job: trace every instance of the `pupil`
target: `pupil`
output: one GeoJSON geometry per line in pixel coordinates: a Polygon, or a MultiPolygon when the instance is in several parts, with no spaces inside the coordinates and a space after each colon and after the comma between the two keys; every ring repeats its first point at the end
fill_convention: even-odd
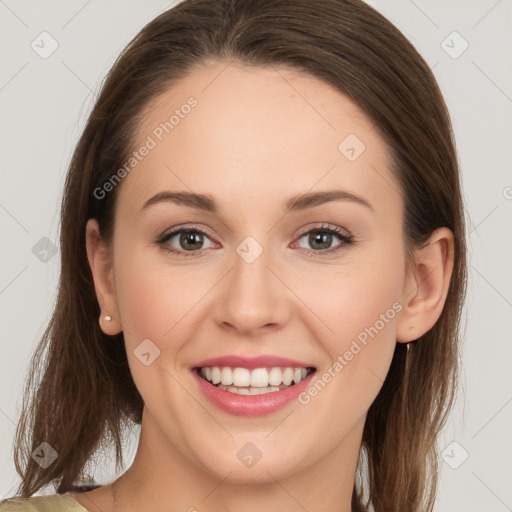
{"type": "Polygon", "coordinates": [[[325,246],[321,247],[318,248],[322,249],[326,249],[330,247],[332,236],[330,233],[322,233],[318,232],[315,234],[310,235],[310,243],[314,248],[314,246],[317,242],[317,240],[320,244],[325,246]]]}
{"type": "Polygon", "coordinates": [[[189,231],[187,232],[183,232],[181,237],[180,242],[184,248],[189,248],[196,249],[199,247],[194,247],[194,242],[198,243],[200,247],[202,241],[200,237],[203,236],[199,233],[189,231]],[[188,244],[190,243],[191,245],[188,244]]]}

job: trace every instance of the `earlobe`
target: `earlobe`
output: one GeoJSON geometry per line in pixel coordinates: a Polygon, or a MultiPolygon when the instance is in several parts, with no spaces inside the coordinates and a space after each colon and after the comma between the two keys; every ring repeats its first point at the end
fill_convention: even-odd
{"type": "Polygon", "coordinates": [[[101,237],[99,227],[96,219],[89,219],[86,226],[86,243],[87,255],[94,282],[96,296],[100,305],[101,310],[99,319],[99,324],[103,332],[108,335],[115,335],[122,331],[118,310],[113,275],[113,270],[110,252],[101,237]]]}
{"type": "Polygon", "coordinates": [[[447,228],[443,227],[434,231],[429,239],[427,245],[414,251],[414,259],[409,270],[403,295],[403,307],[397,327],[397,342],[406,343],[417,339],[434,326],[441,314],[446,300],[453,268],[454,256],[454,246],[453,233],[447,228]]]}

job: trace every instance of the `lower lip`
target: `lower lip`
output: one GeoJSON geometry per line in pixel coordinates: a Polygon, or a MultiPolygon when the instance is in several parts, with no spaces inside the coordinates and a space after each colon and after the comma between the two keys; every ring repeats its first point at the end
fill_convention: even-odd
{"type": "Polygon", "coordinates": [[[194,370],[192,372],[198,383],[199,387],[206,397],[216,406],[223,411],[230,414],[240,416],[260,416],[273,413],[283,408],[297,398],[299,394],[305,390],[310,384],[311,379],[315,372],[311,373],[299,383],[279,391],[275,391],[260,395],[240,395],[223,390],[211,384],[199,376],[198,372],[194,370]]]}

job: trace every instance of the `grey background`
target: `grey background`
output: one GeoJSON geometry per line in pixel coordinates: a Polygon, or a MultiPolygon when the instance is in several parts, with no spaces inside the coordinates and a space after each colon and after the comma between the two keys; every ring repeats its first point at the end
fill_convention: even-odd
{"type": "MultiPolygon", "coordinates": [[[[512,100],[512,2],[508,0],[370,0],[372,4],[398,26],[423,55],[437,77],[451,113],[455,129],[468,215],[468,237],[470,252],[470,275],[466,313],[466,334],[463,347],[463,379],[457,405],[438,447],[444,455],[437,511],[496,512],[512,510],[512,375],[511,369],[512,295],[512,176],[511,170],[512,100]]],[[[72,1],[0,0],[0,138],[1,156],[0,223],[2,235],[0,275],[1,344],[0,371],[0,498],[11,496],[18,481],[12,460],[12,443],[28,361],[52,312],[59,270],[59,255],[50,252],[44,237],[58,245],[58,211],[64,177],[72,151],[101,82],[117,55],[142,26],[173,3],[163,1],[89,0],[72,1]],[[33,40],[41,46],[39,34],[46,30],[59,44],[55,52],[45,60],[30,46],[33,40]]],[[[136,447],[136,429],[127,450],[129,463],[136,447]]],[[[97,478],[110,478],[108,463],[97,478]]],[[[47,38],[44,49],[49,50],[51,41],[47,38]]]]}

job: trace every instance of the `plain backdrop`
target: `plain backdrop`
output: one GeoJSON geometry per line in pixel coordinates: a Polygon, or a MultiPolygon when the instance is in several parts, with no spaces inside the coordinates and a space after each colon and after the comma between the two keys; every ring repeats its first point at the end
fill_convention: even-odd
{"type": "MultiPolygon", "coordinates": [[[[468,215],[468,237],[470,252],[470,275],[465,319],[467,327],[463,347],[463,377],[457,405],[438,447],[444,456],[437,512],[512,511],[512,342],[512,164],[512,2],[508,0],[371,0],[371,4],[397,25],[421,53],[437,77],[453,119],[468,215]]],[[[1,315],[0,398],[0,498],[11,496],[18,482],[12,458],[13,438],[28,361],[52,312],[59,270],[59,253],[53,254],[53,245],[58,245],[58,212],[65,173],[74,147],[101,82],[117,55],[141,27],[172,4],[161,0],[82,0],[76,1],[0,0],[0,149],[1,158],[0,221],[1,231],[0,300],[1,315]]],[[[137,430],[133,431],[127,450],[128,463],[134,454],[137,430]]],[[[108,460],[103,471],[96,474],[98,480],[110,478],[108,460]]]]}

